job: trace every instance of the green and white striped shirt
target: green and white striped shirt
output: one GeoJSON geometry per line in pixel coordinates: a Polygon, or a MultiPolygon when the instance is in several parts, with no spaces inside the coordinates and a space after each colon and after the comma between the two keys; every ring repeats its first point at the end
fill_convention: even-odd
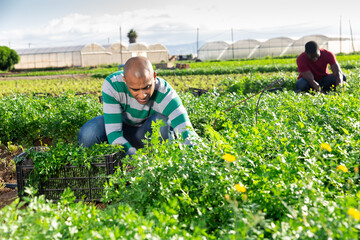
{"type": "Polygon", "coordinates": [[[108,140],[110,144],[122,144],[127,152],[133,146],[124,138],[122,129],[123,127],[123,123],[134,126],[139,126],[150,116],[156,113],[162,114],[168,117],[175,132],[180,133],[183,138],[185,139],[191,135],[197,135],[191,130],[192,126],[187,112],[175,90],[164,80],[157,77],[155,81],[155,90],[148,103],[145,105],[138,103],[136,99],[132,97],[123,79],[123,71],[118,71],[107,77],[106,78],[103,84],[102,92],[103,98],[103,108],[105,124],[105,128],[108,140]]]}

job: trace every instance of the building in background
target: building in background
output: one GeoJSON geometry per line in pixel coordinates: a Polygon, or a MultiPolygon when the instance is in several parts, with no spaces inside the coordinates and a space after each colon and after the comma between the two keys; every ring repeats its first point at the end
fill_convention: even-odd
{"type": "Polygon", "coordinates": [[[75,46],[63,47],[39,48],[20,49],[16,50],[20,57],[20,62],[15,65],[15,69],[25,69],[48,68],[55,67],[53,68],[68,67],[86,67],[113,64],[123,64],[130,58],[136,56],[145,56],[153,63],[169,62],[168,51],[165,46],[161,44],[149,45],[149,46],[143,43],[136,43],[126,46],[118,43],[102,46],[92,42],[91,44],[75,46]]]}
{"type": "Polygon", "coordinates": [[[303,37],[297,40],[294,40],[290,38],[284,37],[273,38],[263,42],[251,39],[238,41],[232,44],[222,41],[210,42],[203,45],[198,52],[198,59],[203,60],[217,60],[240,59],[261,58],[269,56],[272,57],[276,56],[295,55],[302,53],[304,51],[304,47],[307,42],[312,40],[317,42],[320,47],[331,51],[334,53],[350,53],[360,50],[360,41],[352,41],[348,38],[338,39],[340,38],[331,38],[321,35],[312,35],[303,37]]]}

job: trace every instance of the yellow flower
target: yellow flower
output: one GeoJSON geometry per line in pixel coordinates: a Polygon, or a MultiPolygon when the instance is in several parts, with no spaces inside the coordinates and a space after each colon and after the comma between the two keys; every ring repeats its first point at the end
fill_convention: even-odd
{"type": "Polygon", "coordinates": [[[321,150],[327,150],[329,152],[333,151],[332,150],[331,146],[327,143],[322,143],[320,149],[321,150]]]}
{"type": "Polygon", "coordinates": [[[355,167],[354,168],[355,173],[358,173],[359,172],[359,168],[357,166],[355,167]]]}
{"type": "Polygon", "coordinates": [[[347,212],[348,214],[357,220],[360,220],[360,213],[357,209],[353,208],[349,208],[349,210],[347,212]]]}
{"type": "Polygon", "coordinates": [[[348,173],[348,168],[346,166],[342,165],[338,165],[336,169],[339,170],[340,170],[346,173],[347,171],[348,173]]]}
{"type": "Polygon", "coordinates": [[[224,154],[222,158],[228,162],[234,162],[235,160],[235,156],[230,154],[225,154],[225,156],[224,154]]]}
{"type": "Polygon", "coordinates": [[[235,188],[238,192],[245,193],[246,191],[246,190],[245,186],[239,184],[235,184],[235,188]]]}

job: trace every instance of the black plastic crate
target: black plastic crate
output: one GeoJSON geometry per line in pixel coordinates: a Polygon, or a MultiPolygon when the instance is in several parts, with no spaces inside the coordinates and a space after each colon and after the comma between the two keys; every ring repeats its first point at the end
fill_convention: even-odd
{"type": "MultiPolygon", "coordinates": [[[[123,151],[111,154],[100,156],[94,156],[90,169],[86,166],[76,166],[70,165],[62,167],[61,169],[51,176],[45,181],[40,181],[38,186],[38,195],[45,195],[46,199],[57,201],[64,190],[68,187],[73,191],[77,201],[83,200],[89,202],[100,202],[103,192],[104,185],[108,180],[108,176],[114,173],[117,167],[122,165],[121,160],[124,155],[123,151]]],[[[18,194],[21,199],[24,195],[24,190],[27,185],[29,187],[31,176],[34,170],[34,164],[32,159],[27,158],[27,151],[17,156],[16,170],[17,174],[17,180],[18,194]]],[[[46,147],[32,147],[37,151],[46,151],[46,147]]]]}

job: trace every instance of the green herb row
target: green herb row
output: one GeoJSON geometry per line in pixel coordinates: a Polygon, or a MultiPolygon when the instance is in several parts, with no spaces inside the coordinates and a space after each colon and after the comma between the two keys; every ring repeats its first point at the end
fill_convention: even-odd
{"type": "Polygon", "coordinates": [[[57,97],[46,97],[27,95],[14,95],[5,97],[0,100],[0,141],[4,143],[11,142],[27,146],[31,146],[36,143],[47,142],[55,143],[61,140],[69,142],[77,142],[77,134],[81,126],[86,122],[94,117],[102,114],[102,106],[97,98],[90,96],[76,96],[72,94],[64,94],[57,97]]]}

